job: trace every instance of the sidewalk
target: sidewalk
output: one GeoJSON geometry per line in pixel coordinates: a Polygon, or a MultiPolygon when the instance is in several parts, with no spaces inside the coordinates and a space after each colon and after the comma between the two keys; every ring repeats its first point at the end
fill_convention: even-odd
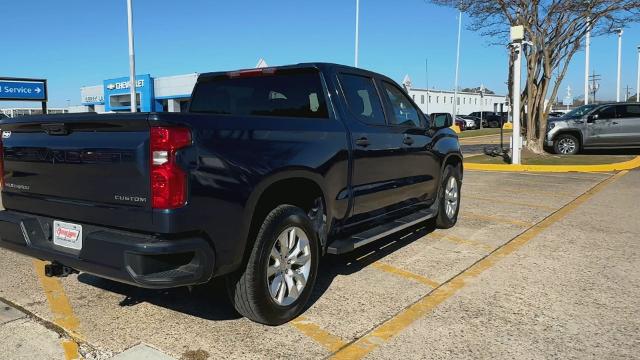
{"type": "Polygon", "coordinates": [[[0,353],[2,358],[17,360],[48,359],[55,360],[64,359],[65,355],[62,346],[60,346],[60,337],[58,333],[38,323],[20,311],[0,301],[0,353]]]}

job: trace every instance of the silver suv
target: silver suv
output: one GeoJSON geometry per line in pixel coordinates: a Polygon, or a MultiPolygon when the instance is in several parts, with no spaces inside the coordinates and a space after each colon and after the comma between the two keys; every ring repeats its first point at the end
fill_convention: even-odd
{"type": "Polygon", "coordinates": [[[573,110],[560,118],[549,118],[545,142],[548,147],[552,147],[555,154],[573,155],[587,148],[607,148],[630,147],[640,147],[640,103],[611,103],[607,104],[585,105],[573,110]]]}

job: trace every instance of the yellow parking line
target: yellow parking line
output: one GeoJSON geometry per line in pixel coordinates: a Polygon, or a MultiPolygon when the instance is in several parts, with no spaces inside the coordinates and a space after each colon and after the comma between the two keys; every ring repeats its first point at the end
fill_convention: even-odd
{"type": "Polygon", "coordinates": [[[329,333],[304,317],[300,316],[290,322],[290,324],[304,334],[334,353],[335,352],[347,344],[339,337],[329,333]]]}
{"type": "Polygon", "coordinates": [[[465,170],[495,171],[508,172],[610,172],[624,170],[629,170],[640,167],[640,156],[634,157],[634,159],[622,162],[606,164],[590,165],[522,165],[500,164],[465,163],[465,170]]]}
{"type": "Polygon", "coordinates": [[[534,223],[520,220],[510,219],[504,217],[500,217],[480,214],[472,213],[466,211],[462,213],[462,218],[470,218],[480,220],[488,221],[496,223],[500,223],[514,225],[522,227],[529,227],[535,224],[534,223]]]}
{"type": "MultiPolygon", "coordinates": [[[[78,332],[79,328],[79,320],[74,314],[71,305],[59,279],[51,277],[46,277],[44,273],[44,268],[45,262],[40,260],[33,261],[35,271],[47,298],[53,317],[54,323],[61,327],[73,337],[77,338],[81,338],[78,332]]],[[[65,354],[67,360],[75,359],[79,359],[78,345],[73,339],[63,339],[62,344],[65,354]]]]}
{"type": "Polygon", "coordinates": [[[424,284],[430,287],[435,288],[441,285],[435,281],[417,274],[404,270],[395,267],[385,263],[381,262],[375,262],[371,265],[375,268],[382,271],[402,277],[408,279],[424,284]]]}
{"type": "Polygon", "coordinates": [[[502,246],[447,282],[435,289],[412,305],[402,311],[394,317],[377,327],[364,336],[335,353],[331,358],[335,359],[361,359],[422,317],[455,294],[471,280],[493,266],[500,260],[518,250],[542,232],[565,217],[578,207],[626,173],[625,171],[605,180],[546,218],[502,246]]]}
{"type": "Polygon", "coordinates": [[[481,248],[489,252],[495,249],[490,245],[477,241],[466,239],[453,235],[445,234],[435,232],[428,235],[437,239],[441,239],[449,241],[458,244],[470,245],[472,246],[481,248]]]}
{"type": "Polygon", "coordinates": [[[501,203],[512,205],[536,208],[547,210],[555,210],[558,208],[545,205],[527,203],[527,202],[512,201],[510,200],[492,198],[482,197],[469,195],[465,195],[465,198],[477,200],[482,201],[501,203]]]}
{"type": "Polygon", "coordinates": [[[74,340],[66,339],[62,341],[62,344],[65,355],[66,360],[72,360],[81,359],[79,352],[79,346],[74,340]]]}

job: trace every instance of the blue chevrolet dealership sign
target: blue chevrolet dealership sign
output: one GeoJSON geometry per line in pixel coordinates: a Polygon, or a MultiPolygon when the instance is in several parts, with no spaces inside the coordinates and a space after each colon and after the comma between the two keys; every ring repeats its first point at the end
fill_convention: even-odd
{"type": "Polygon", "coordinates": [[[43,101],[47,100],[46,80],[25,79],[5,78],[0,78],[0,100],[20,100],[43,101]]]}
{"type": "MultiPolygon", "coordinates": [[[[130,105],[126,105],[130,102],[130,82],[128,77],[123,77],[119,78],[103,80],[105,109],[107,111],[117,111],[130,110],[130,105]]],[[[153,78],[148,74],[136,76],[136,92],[139,96],[140,100],[138,104],[140,111],[145,112],[155,111],[154,96],[154,87],[153,78]]]]}

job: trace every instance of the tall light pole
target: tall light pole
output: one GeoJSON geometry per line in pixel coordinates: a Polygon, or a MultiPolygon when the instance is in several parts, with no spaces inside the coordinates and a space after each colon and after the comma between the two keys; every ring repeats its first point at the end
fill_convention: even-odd
{"type": "Polygon", "coordinates": [[[513,71],[512,92],[513,96],[512,113],[513,130],[512,141],[512,152],[511,156],[512,160],[512,164],[521,164],[521,140],[520,117],[521,87],[521,55],[524,37],[524,27],[520,25],[511,27],[511,47],[515,57],[513,65],[513,71]]]}
{"type": "Polygon", "coordinates": [[[356,0],[356,11],[355,32],[355,59],[354,64],[355,62],[355,67],[358,67],[359,57],[359,6],[360,0],[356,0]]]}
{"type": "Polygon", "coordinates": [[[614,30],[618,35],[618,49],[617,72],[617,80],[616,97],[616,101],[619,102],[621,101],[621,74],[622,52],[622,39],[623,29],[619,28],[614,30]]]}
{"type": "Polygon", "coordinates": [[[590,17],[587,17],[587,28],[585,44],[585,67],[584,90],[584,103],[586,106],[589,102],[589,83],[590,61],[590,37],[591,21],[590,17]]]}
{"type": "Polygon", "coordinates": [[[129,56],[130,74],[130,85],[131,107],[131,112],[133,113],[137,112],[136,82],[135,63],[134,41],[133,28],[132,0],[127,0],[128,27],[129,56]]]}
{"type": "Polygon", "coordinates": [[[460,52],[461,34],[462,16],[462,12],[459,10],[458,23],[457,49],[456,56],[456,66],[455,75],[454,94],[453,115],[454,123],[455,125],[455,120],[457,113],[457,109],[458,97],[457,99],[458,92],[459,70],[460,52]]]}
{"type": "Polygon", "coordinates": [[[640,102],[640,44],[637,49],[638,49],[638,69],[637,76],[636,93],[637,91],[636,97],[636,101],[639,102],[640,102]]]}

